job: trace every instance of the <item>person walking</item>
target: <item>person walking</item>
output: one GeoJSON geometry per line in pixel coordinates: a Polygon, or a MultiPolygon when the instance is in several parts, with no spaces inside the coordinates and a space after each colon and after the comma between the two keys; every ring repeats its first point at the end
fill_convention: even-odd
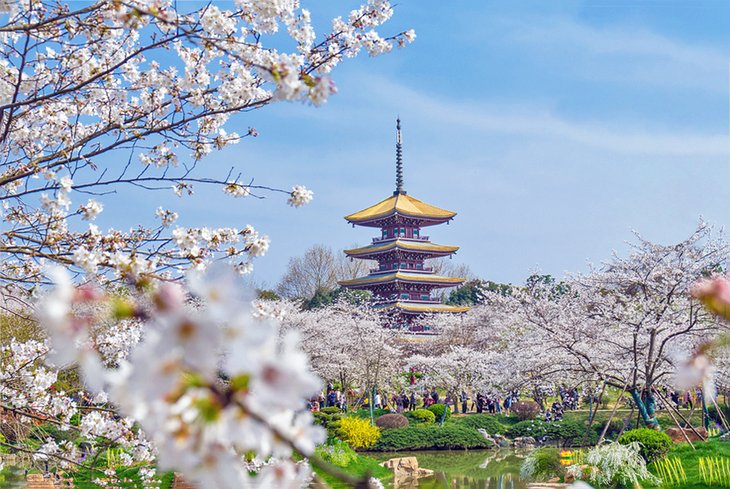
{"type": "Polygon", "coordinates": [[[467,413],[468,409],[467,402],[469,398],[466,392],[462,390],[461,394],[460,395],[460,399],[462,407],[462,413],[467,413]]]}
{"type": "Polygon", "coordinates": [[[404,400],[405,396],[400,395],[396,395],[394,401],[394,403],[396,407],[396,412],[401,414],[404,410],[404,400]]]}
{"type": "Polygon", "coordinates": [[[415,393],[412,392],[410,396],[410,400],[409,405],[410,410],[413,411],[416,409],[416,398],[415,393]]]}

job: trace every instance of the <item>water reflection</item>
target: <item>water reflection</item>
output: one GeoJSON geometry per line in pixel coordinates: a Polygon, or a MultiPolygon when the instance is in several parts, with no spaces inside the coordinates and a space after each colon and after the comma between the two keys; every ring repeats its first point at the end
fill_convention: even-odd
{"type": "Polygon", "coordinates": [[[17,467],[5,465],[0,472],[0,489],[17,489],[26,486],[25,477],[25,471],[17,467]]]}
{"type": "Polygon", "coordinates": [[[519,479],[519,470],[526,452],[518,452],[511,450],[488,451],[429,451],[368,454],[380,462],[397,457],[417,457],[419,467],[430,469],[434,471],[435,475],[415,480],[394,480],[387,486],[394,489],[527,489],[527,483],[519,479]]]}

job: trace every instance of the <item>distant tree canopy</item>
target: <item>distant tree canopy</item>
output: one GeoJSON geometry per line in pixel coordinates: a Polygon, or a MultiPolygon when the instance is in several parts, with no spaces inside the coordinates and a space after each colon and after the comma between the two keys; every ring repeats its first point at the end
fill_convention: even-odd
{"type": "Polygon", "coordinates": [[[263,300],[275,301],[281,299],[281,296],[276,292],[272,290],[264,289],[257,289],[257,298],[263,300]]]}
{"type": "Polygon", "coordinates": [[[505,296],[510,294],[513,287],[511,284],[504,284],[486,280],[474,279],[468,281],[462,285],[452,290],[445,302],[451,305],[476,305],[484,302],[484,292],[493,292],[505,296]]]}
{"type": "Polygon", "coordinates": [[[311,298],[303,300],[302,305],[302,310],[312,310],[331,305],[337,302],[342,301],[352,305],[360,305],[368,303],[371,297],[370,292],[358,290],[352,290],[339,287],[329,290],[318,290],[311,298]]]}
{"type": "Polygon", "coordinates": [[[533,274],[528,277],[525,286],[528,293],[537,298],[555,299],[564,295],[571,290],[570,285],[564,281],[557,281],[552,275],[546,274],[533,274]]]}

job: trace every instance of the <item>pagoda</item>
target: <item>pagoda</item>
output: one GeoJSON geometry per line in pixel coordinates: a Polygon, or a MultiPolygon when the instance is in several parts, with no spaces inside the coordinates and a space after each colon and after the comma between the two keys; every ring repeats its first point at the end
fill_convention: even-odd
{"type": "Polygon", "coordinates": [[[392,325],[418,331],[424,328],[418,324],[418,318],[430,313],[454,313],[467,311],[468,307],[452,306],[441,303],[441,299],[431,296],[432,289],[460,286],[465,279],[437,275],[424,262],[429,259],[453,255],[460,247],[440,245],[431,242],[428,236],[422,236],[422,228],[449,222],[457,213],[433,206],[408,195],[404,189],[400,119],[398,117],[396,144],[396,188],[393,195],[370,207],[344,217],[353,226],[380,228],[380,236],[372,239],[372,244],[344,251],[352,259],[374,260],[379,265],[366,276],[338,282],[341,286],[352,289],[369,290],[373,295],[373,307],[388,312],[392,325]]]}

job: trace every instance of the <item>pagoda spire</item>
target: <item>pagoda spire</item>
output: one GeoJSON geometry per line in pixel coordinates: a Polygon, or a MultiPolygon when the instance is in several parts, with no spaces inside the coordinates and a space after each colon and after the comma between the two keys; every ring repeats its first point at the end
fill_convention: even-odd
{"type": "Polygon", "coordinates": [[[398,115],[397,122],[396,155],[396,190],[393,195],[406,194],[406,192],[403,188],[403,173],[402,150],[401,128],[400,123],[400,119],[398,115]]]}

